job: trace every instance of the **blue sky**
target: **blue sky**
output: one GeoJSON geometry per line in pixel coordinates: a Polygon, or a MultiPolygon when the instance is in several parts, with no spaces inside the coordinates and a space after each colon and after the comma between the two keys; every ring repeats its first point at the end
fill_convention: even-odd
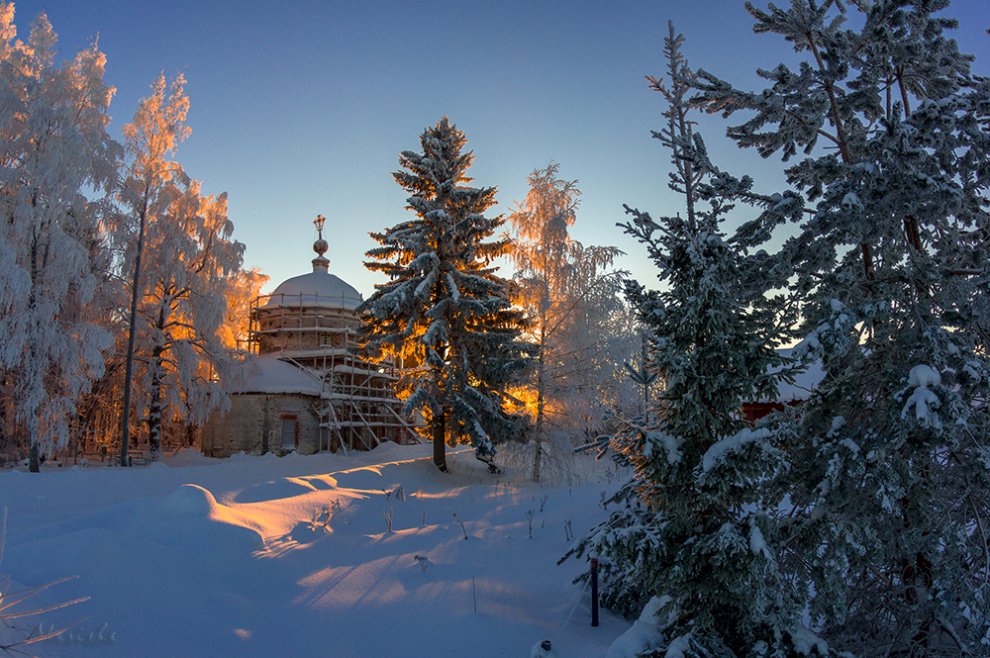
{"type": "MultiPolygon", "coordinates": [[[[108,58],[107,78],[118,90],[111,107],[115,137],[159,73],[187,75],[192,134],[179,150],[178,159],[209,193],[228,192],[236,237],[247,244],[246,265],[257,266],[272,277],[269,288],[288,277],[310,271],[313,216],[325,214],[332,270],[367,295],[378,278],[363,268],[363,252],[375,245],[367,234],[406,219],[405,195],[391,179],[400,150],[416,150],[421,130],[446,114],[465,132],[476,158],[472,171],[477,185],[497,185],[500,213],[525,196],[527,173],[555,159],[564,178],[577,179],[584,196],[573,235],[587,244],[615,244],[629,254],[618,263],[646,284],[654,279],[642,249],[614,226],[624,219],[623,203],[657,214],[677,212],[678,200],[666,187],[667,156],[649,132],[660,126],[661,99],[647,88],[643,75],[662,72],[662,38],[669,18],[686,37],[689,62],[743,86],[757,87],[754,69],[773,66],[791,53],[778,37],[754,35],[741,0],[563,1],[442,2],[256,1],[25,0],[16,3],[19,33],[25,36],[32,18],[44,8],[60,37],[60,53],[67,57],[97,37],[108,58]]],[[[718,163],[733,171],[750,173],[770,192],[782,185],[780,162],[737,151],[723,138],[725,124],[706,118],[702,128],[718,163]]],[[[957,0],[947,13],[963,22],[955,35],[964,51],[977,55],[976,71],[990,73],[990,3],[986,0],[957,0]]]]}

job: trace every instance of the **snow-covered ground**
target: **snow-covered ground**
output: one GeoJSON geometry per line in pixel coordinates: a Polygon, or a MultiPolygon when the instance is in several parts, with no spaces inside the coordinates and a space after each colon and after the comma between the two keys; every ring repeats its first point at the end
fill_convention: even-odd
{"type": "Polygon", "coordinates": [[[571,580],[587,565],[571,561],[555,564],[570,545],[564,526],[569,521],[577,538],[605,516],[600,501],[618,482],[541,485],[526,482],[524,463],[495,478],[464,449],[449,456],[452,474],[440,474],[429,461],[430,447],[385,445],[371,452],[330,455],[209,459],[190,451],[146,468],[49,468],[38,475],[0,470],[0,505],[9,509],[8,532],[0,570],[22,586],[34,586],[66,576],[79,576],[24,603],[21,609],[90,595],[89,601],[43,616],[44,624],[78,622],[63,638],[30,647],[33,653],[56,656],[324,656],[337,658],[529,656],[534,643],[549,638],[559,658],[600,657],[630,624],[603,611],[599,628],[590,627],[590,595],[571,580]],[[393,532],[386,531],[390,502],[393,532]]]}

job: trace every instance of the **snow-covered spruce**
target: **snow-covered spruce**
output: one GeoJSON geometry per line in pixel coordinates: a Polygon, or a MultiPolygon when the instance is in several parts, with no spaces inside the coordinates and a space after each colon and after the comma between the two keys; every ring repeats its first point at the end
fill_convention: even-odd
{"type": "MultiPolygon", "coordinates": [[[[781,258],[796,273],[790,289],[801,299],[805,338],[798,351],[821,361],[827,375],[789,430],[791,462],[790,519],[781,531],[796,558],[783,565],[795,582],[810,582],[808,616],[832,648],[867,655],[986,655],[990,620],[987,580],[987,520],[990,516],[986,437],[990,434],[988,338],[990,295],[988,188],[990,184],[990,81],[971,74],[971,57],[960,53],[947,31],[956,24],[942,13],[945,3],[908,3],[883,0],[866,3],[795,2],[786,7],[752,8],[757,31],[779,35],[793,45],[802,61],[799,68],[783,64],[762,68],[768,89],[749,92],[705,73],[696,82],[700,104],[729,116],[739,111],[745,118],[728,132],[738,145],[789,160],[804,153],[785,173],[807,206],[798,234],[786,241],[781,258]]],[[[712,189],[736,199],[754,199],[751,181],[724,176],[711,181],[712,189]]],[[[769,216],[746,226],[749,235],[769,237],[780,220],[769,216]]]]}
{"type": "Polygon", "coordinates": [[[490,240],[504,220],[485,216],[484,212],[494,204],[495,188],[469,188],[467,173],[475,155],[464,151],[466,136],[445,117],[420,136],[422,153],[403,151],[398,160],[404,169],[392,174],[399,185],[410,194],[409,207],[417,216],[371,236],[382,245],[367,252],[367,268],[389,277],[359,309],[364,320],[363,339],[368,350],[379,358],[393,360],[403,365],[398,386],[407,392],[406,413],[421,412],[429,421],[437,467],[446,470],[444,446],[448,438],[468,437],[483,458],[494,454],[495,442],[509,435],[520,421],[504,411],[504,387],[521,376],[528,364],[529,349],[520,339],[523,316],[511,307],[508,282],[496,275],[490,261],[505,252],[505,240],[490,240]]]}
{"type": "Polygon", "coordinates": [[[778,338],[774,330],[784,313],[768,292],[775,280],[765,275],[766,256],[747,257],[738,240],[728,240],[721,228],[727,207],[719,196],[702,196],[700,186],[711,181],[711,169],[703,166],[704,144],[692,128],[686,99],[692,74],[680,51],[682,40],[672,29],[664,44],[669,66],[669,87],[654,79],[654,87],[667,98],[667,128],[654,134],[672,154],[671,188],[685,197],[685,215],[655,219],[645,212],[627,210],[633,219],[622,227],[645,245],[663,287],[649,291],[633,280],[626,283],[627,298],[650,333],[649,366],[665,380],[665,393],[641,416],[630,421],[611,441],[619,461],[633,468],[633,478],[614,496],[611,517],[580,543],[576,552],[598,555],[603,561],[606,604],[629,613],[638,612],[651,599],[650,618],[637,623],[650,631],[628,639],[632,643],[648,642],[649,655],[706,656],[755,655],[758,647],[768,648],[772,655],[786,654],[794,645],[802,605],[778,564],[781,493],[768,485],[791,468],[770,426],[754,430],[744,427],[737,411],[746,402],[773,397],[777,380],[787,376],[773,347],[778,338]]]}

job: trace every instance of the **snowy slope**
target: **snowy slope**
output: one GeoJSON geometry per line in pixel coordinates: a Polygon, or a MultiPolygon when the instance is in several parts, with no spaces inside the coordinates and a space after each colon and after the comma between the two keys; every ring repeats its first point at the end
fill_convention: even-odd
{"type": "Polygon", "coordinates": [[[44,656],[527,656],[535,641],[550,639],[560,658],[601,656],[629,624],[604,613],[598,629],[589,627],[589,595],[571,582],[584,565],[555,563],[568,547],[563,524],[570,520],[578,537],[605,515],[599,503],[606,484],[551,488],[513,481],[513,470],[496,480],[466,450],[450,456],[453,474],[439,474],[428,459],[429,446],[403,447],[389,444],[367,454],[212,459],[190,452],[144,469],[82,468],[52,469],[39,475],[0,471],[0,504],[9,508],[8,540],[0,571],[29,587],[70,574],[80,578],[47,592],[43,604],[88,595],[92,600],[45,617],[48,622],[80,622],[66,638],[35,647],[44,656]],[[385,516],[391,499],[394,533],[387,533],[385,516]],[[404,496],[385,495],[401,485],[404,496]],[[533,511],[533,538],[526,515],[533,511]],[[467,541],[455,514],[463,520],[467,541]]]}

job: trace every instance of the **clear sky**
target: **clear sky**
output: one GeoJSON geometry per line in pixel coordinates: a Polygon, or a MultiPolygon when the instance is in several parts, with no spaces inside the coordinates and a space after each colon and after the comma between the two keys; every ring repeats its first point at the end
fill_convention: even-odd
{"type": "MultiPolygon", "coordinates": [[[[325,214],[331,270],[368,295],[377,279],[362,266],[364,252],[375,244],[367,234],[406,219],[405,194],[391,179],[400,150],[418,150],[418,134],[446,114],[465,132],[476,158],[472,171],[477,185],[498,186],[499,213],[525,197],[528,172],[557,160],[562,177],[578,180],[584,197],[573,235],[587,244],[613,244],[628,252],[619,264],[646,284],[654,279],[641,247],[620,233],[624,203],[658,215],[676,212],[679,200],[666,189],[667,155],[649,133],[660,126],[661,99],[647,88],[643,75],[662,72],[662,41],[669,18],[687,38],[685,50],[693,67],[706,69],[740,85],[756,88],[755,67],[769,68],[791,55],[787,44],[777,37],[753,34],[742,0],[554,1],[548,0],[426,1],[288,0],[284,2],[180,0],[24,0],[16,2],[18,33],[26,36],[31,19],[44,8],[60,38],[60,55],[69,56],[96,38],[108,58],[107,80],[118,89],[111,107],[115,137],[159,73],[187,75],[192,133],[176,158],[211,194],[228,191],[235,236],[247,245],[245,265],[259,267],[272,277],[269,289],[285,278],[311,270],[314,215],[325,214]]],[[[956,36],[964,52],[977,55],[976,72],[990,74],[990,0],[956,0],[946,13],[962,20],[956,36]]],[[[702,126],[717,163],[731,171],[753,175],[770,192],[781,186],[780,163],[735,151],[723,137],[725,124],[713,118],[702,126]]]]}

